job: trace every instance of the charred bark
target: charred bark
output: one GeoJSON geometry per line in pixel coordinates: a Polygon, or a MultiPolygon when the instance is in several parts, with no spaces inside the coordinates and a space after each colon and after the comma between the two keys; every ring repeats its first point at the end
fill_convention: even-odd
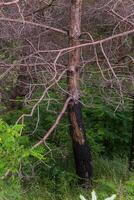
{"type": "MultiPolygon", "coordinates": [[[[81,50],[80,48],[76,48],[69,53],[68,77],[68,90],[69,94],[72,98],[68,107],[68,112],[70,124],[70,132],[72,140],[73,149],[75,162],[76,170],[77,175],[80,177],[82,182],[85,183],[90,182],[92,173],[91,158],[89,146],[88,146],[82,118],[80,99],[80,89],[79,85],[80,79],[80,54],[81,50]]],[[[81,35],[81,18],[82,0],[72,0],[71,3],[71,12],[70,29],[69,34],[70,42],[69,40],[70,46],[70,47],[79,45],[80,43],[79,39],[81,35]]]]}
{"type": "Polygon", "coordinates": [[[81,183],[89,183],[89,180],[91,180],[92,172],[91,158],[90,149],[87,142],[84,126],[82,116],[81,108],[81,104],[79,103],[70,102],[69,109],[68,108],[69,112],[70,129],[70,133],[71,135],[73,148],[76,171],[77,175],[81,178],[81,183]]]}

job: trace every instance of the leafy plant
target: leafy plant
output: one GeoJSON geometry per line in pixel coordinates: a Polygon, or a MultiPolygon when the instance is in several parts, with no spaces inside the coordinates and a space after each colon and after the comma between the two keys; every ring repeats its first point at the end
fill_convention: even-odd
{"type": "Polygon", "coordinates": [[[21,134],[23,126],[19,125],[10,126],[1,120],[0,121],[0,172],[1,178],[3,178],[12,174],[12,177],[16,176],[19,172],[20,169],[24,162],[25,163],[30,162],[30,158],[33,157],[40,160],[44,160],[45,159],[42,153],[43,153],[43,149],[40,148],[34,149],[29,145],[29,141],[27,136],[22,136],[21,134]]]}

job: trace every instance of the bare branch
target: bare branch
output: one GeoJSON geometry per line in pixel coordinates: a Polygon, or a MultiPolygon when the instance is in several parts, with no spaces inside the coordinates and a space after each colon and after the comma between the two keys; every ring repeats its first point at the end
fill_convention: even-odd
{"type": "Polygon", "coordinates": [[[19,0],[13,0],[15,1],[7,2],[2,2],[1,1],[0,6],[6,6],[19,3],[19,0]]]}
{"type": "Polygon", "coordinates": [[[67,70],[64,70],[57,79],[56,79],[55,75],[50,82],[52,82],[45,90],[40,98],[37,102],[33,107],[30,113],[31,114],[24,114],[18,119],[16,123],[20,123],[19,122],[21,119],[23,123],[24,120],[24,117],[31,117],[33,114],[38,105],[40,104],[46,95],[49,89],[51,88],[56,84],[58,83],[56,82],[59,82],[67,70]]]}
{"type": "MultiPolygon", "coordinates": [[[[63,53],[65,51],[72,51],[77,48],[87,47],[88,46],[92,46],[104,43],[117,38],[119,37],[123,37],[131,34],[134,33],[134,29],[130,29],[132,30],[127,31],[117,34],[111,36],[103,39],[92,42],[85,43],[78,45],[70,47],[68,47],[60,49],[44,50],[37,51],[36,53],[49,53],[47,52],[51,53],[56,52],[61,52],[63,53]]],[[[0,19],[1,21],[1,17],[0,19]]]]}
{"type": "Polygon", "coordinates": [[[18,23],[26,24],[34,26],[43,28],[47,29],[61,33],[65,35],[67,35],[67,31],[66,31],[56,28],[42,24],[37,23],[30,21],[28,21],[20,19],[15,19],[3,17],[2,18],[1,16],[0,21],[6,21],[18,23]]]}
{"type": "Polygon", "coordinates": [[[73,97],[68,97],[65,103],[64,104],[63,108],[62,109],[55,122],[49,130],[42,139],[33,146],[33,148],[35,148],[44,143],[54,130],[55,130],[63,116],[67,108],[69,103],[72,98],[73,97]]]}

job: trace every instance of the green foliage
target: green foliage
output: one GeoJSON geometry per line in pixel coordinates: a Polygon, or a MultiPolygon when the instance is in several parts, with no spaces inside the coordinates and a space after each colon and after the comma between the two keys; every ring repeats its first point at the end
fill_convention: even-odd
{"type": "Polygon", "coordinates": [[[128,159],[124,158],[122,159],[119,157],[115,157],[112,159],[106,157],[98,156],[100,157],[95,157],[93,158],[94,174],[94,178],[98,180],[102,180],[104,177],[108,179],[112,179],[113,181],[118,182],[118,180],[120,180],[124,181],[128,180],[129,176],[128,163],[128,159]]]}
{"type": "Polygon", "coordinates": [[[10,182],[9,180],[4,181],[0,181],[0,200],[21,200],[22,198],[22,191],[23,193],[21,186],[20,181],[16,179],[12,180],[10,178],[10,182]]]}
{"type": "MultiPolygon", "coordinates": [[[[59,91],[53,92],[52,90],[49,95],[52,100],[49,106],[46,102],[42,102],[31,118],[25,118],[25,125],[23,128],[23,133],[20,134],[22,126],[9,126],[3,122],[4,125],[10,129],[10,133],[14,131],[17,132],[17,137],[15,133],[12,136],[15,142],[10,150],[11,143],[9,141],[9,149],[12,153],[12,147],[16,148],[11,157],[15,154],[13,158],[16,163],[15,167],[11,162],[12,169],[15,175],[19,172],[20,163],[23,163],[23,170],[29,173],[29,163],[33,163],[38,160],[45,161],[45,165],[41,162],[35,170],[36,179],[29,182],[27,186],[22,186],[20,180],[16,186],[17,181],[13,181],[12,188],[8,188],[7,184],[1,187],[4,192],[3,196],[1,198],[5,195],[8,200],[12,200],[12,196],[19,200],[23,199],[30,200],[48,200],[78,200],[81,193],[86,199],[90,199],[91,195],[90,196],[91,190],[87,191],[77,186],[77,182],[78,178],[75,174],[71,140],[70,139],[68,121],[66,115],[52,135],[47,141],[47,146],[45,146],[45,150],[41,148],[34,150],[30,148],[36,141],[44,135],[54,122],[60,110],[63,103],[63,95],[59,96],[59,91]],[[44,160],[44,155],[46,152],[47,159],[44,160]],[[7,190],[12,191],[10,196],[7,190]],[[23,191],[27,191],[27,187],[29,192],[25,193],[23,191]],[[54,99],[58,99],[57,103],[54,99]]],[[[104,200],[105,197],[109,196],[113,193],[117,193],[117,200],[134,200],[133,188],[133,180],[129,179],[128,167],[126,158],[129,154],[131,130],[131,115],[130,110],[124,109],[123,108],[114,113],[114,108],[110,105],[104,103],[96,94],[96,96],[91,108],[84,107],[83,114],[87,135],[88,141],[91,145],[94,171],[93,186],[98,194],[99,200],[104,200]]],[[[27,107],[22,110],[14,110],[1,117],[9,124],[14,124],[15,122],[22,113],[30,113],[33,103],[31,102],[27,107]]],[[[86,104],[90,95],[87,94],[93,95],[92,91],[86,88],[87,98],[85,98],[86,104]]],[[[2,134],[7,138],[7,128],[4,128],[5,130],[2,134]]],[[[8,162],[12,161],[7,157],[8,162]]],[[[7,164],[7,169],[11,170],[7,164]]],[[[3,128],[0,130],[2,132],[3,128]]],[[[3,174],[7,171],[5,170],[3,174]]]]}
{"type": "Polygon", "coordinates": [[[90,109],[84,109],[84,115],[85,123],[87,131],[87,135],[92,148],[93,153],[102,153],[109,156],[118,155],[122,156],[123,155],[128,155],[130,149],[131,133],[131,114],[129,110],[127,111],[123,110],[115,112],[114,113],[114,109],[110,106],[109,106],[104,103],[99,101],[90,109]]]}
{"type": "MultiPolygon", "coordinates": [[[[46,176],[41,176],[36,179],[32,180],[29,184],[21,184],[16,180],[11,181],[7,180],[4,184],[0,182],[0,199],[3,200],[24,200],[22,199],[29,200],[78,200],[81,193],[87,200],[91,200],[91,189],[84,189],[78,186],[76,182],[77,178],[73,173],[65,171],[60,171],[60,167],[57,173],[54,178],[54,173],[52,179],[50,179],[50,173],[44,175],[46,176]]],[[[130,174],[130,179],[125,180],[123,177],[125,176],[124,168],[127,168],[126,163],[126,161],[116,158],[110,161],[106,159],[102,159],[96,158],[95,160],[96,164],[94,166],[95,170],[94,173],[95,173],[92,186],[95,190],[97,194],[99,200],[103,200],[112,194],[117,194],[117,200],[134,200],[133,185],[133,174],[134,173],[130,174]],[[96,174],[99,168],[101,168],[99,172],[101,174],[96,174]],[[101,169],[103,168],[99,166],[103,166],[104,170],[101,169]],[[113,166],[114,170],[112,171],[113,166]],[[106,175],[107,170],[107,177],[106,175]]],[[[49,167],[46,171],[49,172],[49,167]]]]}
{"type": "Polygon", "coordinates": [[[23,128],[21,125],[17,125],[11,126],[7,125],[6,123],[1,120],[0,121],[0,173],[1,177],[6,176],[4,175],[8,172],[11,172],[13,176],[19,173],[20,166],[24,164],[23,163],[29,162],[29,158],[32,157],[34,157],[40,160],[44,160],[45,159],[43,155],[42,154],[42,149],[34,149],[31,147],[29,147],[29,144],[28,137],[24,136],[21,135],[22,129],[23,128]]]}
{"type": "Polygon", "coordinates": [[[16,58],[18,55],[18,51],[16,51],[16,47],[19,47],[20,45],[18,41],[17,40],[15,41],[9,40],[11,41],[1,40],[0,45],[0,59],[7,60],[15,64],[16,58]]]}
{"type": "Polygon", "coordinates": [[[134,173],[133,175],[132,173],[130,178],[126,183],[127,191],[126,192],[127,194],[134,197],[134,173]]]}
{"type": "MultiPolygon", "coordinates": [[[[91,147],[93,154],[106,154],[111,157],[115,155],[126,156],[129,154],[131,138],[131,126],[132,120],[131,111],[128,105],[128,101],[125,108],[121,108],[115,112],[115,108],[103,101],[100,97],[99,91],[96,89],[87,87],[83,88],[84,98],[84,103],[88,104],[90,97],[94,97],[94,101],[92,103],[91,108],[83,107],[83,116],[87,135],[89,143],[91,147]]],[[[55,88],[54,91],[49,91],[49,97],[51,100],[51,104],[50,102],[49,106],[47,102],[42,102],[39,106],[35,111],[32,117],[25,117],[25,126],[23,130],[24,133],[31,135],[30,141],[36,142],[38,138],[43,137],[44,133],[47,132],[55,120],[57,116],[61,109],[61,103],[63,106],[63,97],[58,90],[58,88],[55,88]]],[[[63,152],[70,152],[71,150],[69,131],[68,121],[65,114],[64,119],[63,119],[53,134],[49,139],[50,147],[51,145],[55,148],[59,148],[63,152]]],[[[2,117],[8,124],[12,124],[16,122],[16,121],[22,113],[30,113],[31,109],[35,102],[31,102],[28,106],[21,110],[11,111],[2,117]]],[[[38,92],[33,96],[38,99],[41,94],[41,91],[36,91],[38,92]]],[[[62,87],[65,88],[64,83],[61,82],[62,87]]]]}

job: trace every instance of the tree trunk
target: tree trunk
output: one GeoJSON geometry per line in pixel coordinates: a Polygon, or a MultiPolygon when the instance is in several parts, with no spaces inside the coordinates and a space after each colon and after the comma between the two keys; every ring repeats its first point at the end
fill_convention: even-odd
{"type": "Polygon", "coordinates": [[[133,97],[133,101],[132,114],[132,131],[131,144],[130,158],[129,163],[129,169],[132,170],[134,169],[134,95],[133,97]]]}
{"type": "MultiPolygon", "coordinates": [[[[80,90],[79,86],[80,72],[80,48],[76,48],[69,53],[68,77],[68,87],[69,95],[71,95],[72,99],[69,104],[68,108],[68,112],[70,124],[70,132],[72,140],[76,170],[77,175],[80,177],[82,182],[85,183],[90,182],[92,173],[91,158],[90,151],[89,147],[87,143],[84,127],[82,120],[81,108],[80,99],[80,90]]],[[[82,0],[72,0],[71,3],[71,20],[69,36],[70,40],[70,46],[75,46],[80,44],[79,38],[81,34],[81,18],[82,0]]]]}

